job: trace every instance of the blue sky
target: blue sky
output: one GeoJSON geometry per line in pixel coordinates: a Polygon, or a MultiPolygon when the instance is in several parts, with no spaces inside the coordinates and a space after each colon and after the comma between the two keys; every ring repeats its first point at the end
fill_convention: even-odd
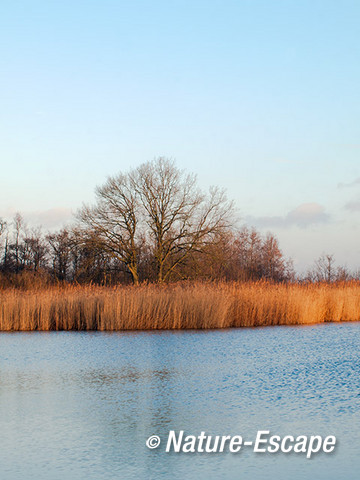
{"type": "Polygon", "coordinates": [[[304,269],[323,252],[334,254],[338,262],[353,268],[360,267],[360,92],[360,2],[347,0],[339,1],[178,0],[156,1],[89,0],[83,1],[2,0],[0,8],[1,98],[0,121],[0,216],[10,218],[15,211],[21,211],[30,223],[42,223],[45,228],[51,228],[69,219],[72,211],[94,198],[94,188],[110,175],[159,156],[173,157],[179,166],[197,174],[201,186],[221,185],[236,202],[242,221],[277,235],[284,253],[293,257],[298,269],[304,269]]]}

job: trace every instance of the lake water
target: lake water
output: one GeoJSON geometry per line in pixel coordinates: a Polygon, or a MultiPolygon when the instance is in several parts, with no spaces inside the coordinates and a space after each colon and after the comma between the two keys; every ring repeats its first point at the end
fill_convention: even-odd
{"type": "Polygon", "coordinates": [[[207,331],[115,333],[52,332],[48,333],[0,333],[0,479],[7,480],[204,479],[337,479],[358,479],[360,468],[360,323],[318,325],[306,327],[277,327],[207,331]],[[338,444],[332,454],[319,453],[310,459],[293,453],[261,454],[244,449],[239,453],[165,453],[165,444],[169,430],[184,430],[186,434],[241,435],[247,439],[254,439],[258,430],[269,430],[274,434],[336,435],[338,444]],[[145,445],[146,439],[155,433],[164,440],[158,449],[150,450],[145,445]]]}

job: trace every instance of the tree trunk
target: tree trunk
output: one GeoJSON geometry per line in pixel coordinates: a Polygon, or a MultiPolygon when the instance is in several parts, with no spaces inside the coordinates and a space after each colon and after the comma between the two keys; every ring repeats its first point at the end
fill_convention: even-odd
{"type": "Polygon", "coordinates": [[[139,278],[136,266],[129,266],[129,270],[132,276],[133,285],[138,286],[139,284],[139,278]]]}

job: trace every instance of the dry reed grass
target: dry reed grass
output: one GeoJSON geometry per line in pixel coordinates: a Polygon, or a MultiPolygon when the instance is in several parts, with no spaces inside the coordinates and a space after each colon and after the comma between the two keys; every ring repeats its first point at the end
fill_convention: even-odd
{"type": "Polygon", "coordinates": [[[109,288],[105,287],[53,287],[44,289],[24,291],[13,289],[0,290],[0,330],[5,331],[56,330],[137,330],[162,329],[200,329],[278,325],[312,324],[325,322],[360,321],[360,282],[351,282],[332,284],[273,284],[265,282],[247,283],[208,283],[176,284],[164,286],[150,285],[109,288]]]}

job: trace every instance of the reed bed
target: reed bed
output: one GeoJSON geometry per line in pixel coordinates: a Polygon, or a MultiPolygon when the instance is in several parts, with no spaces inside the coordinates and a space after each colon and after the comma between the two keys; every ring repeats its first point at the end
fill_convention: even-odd
{"type": "Polygon", "coordinates": [[[360,282],[349,282],[333,284],[274,284],[266,282],[251,282],[243,283],[207,283],[175,284],[162,286],[148,285],[110,288],[89,286],[50,287],[45,289],[24,291],[13,289],[0,290],[0,331],[98,330],[103,331],[128,330],[177,329],[204,329],[238,327],[249,327],[275,325],[293,325],[360,320],[360,282]]]}

